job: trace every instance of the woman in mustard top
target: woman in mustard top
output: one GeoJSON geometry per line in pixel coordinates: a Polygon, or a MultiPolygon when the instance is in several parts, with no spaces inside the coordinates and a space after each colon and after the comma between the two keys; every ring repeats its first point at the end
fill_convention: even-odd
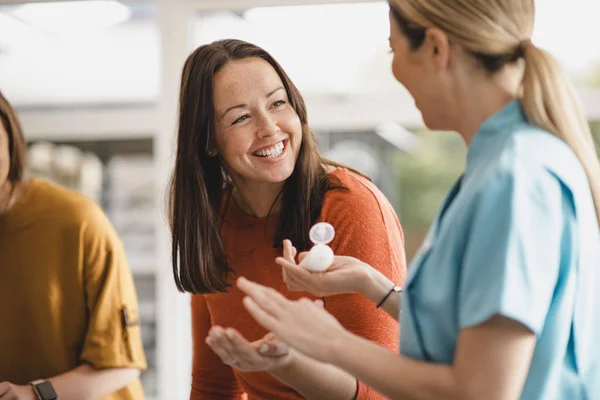
{"type": "Polygon", "coordinates": [[[83,399],[136,400],[145,398],[138,375],[146,366],[138,322],[136,293],[121,242],[101,209],[90,199],[46,181],[37,179],[27,181],[23,179],[26,143],[15,111],[0,92],[0,358],[0,399],[35,400],[79,400],[83,399]]]}

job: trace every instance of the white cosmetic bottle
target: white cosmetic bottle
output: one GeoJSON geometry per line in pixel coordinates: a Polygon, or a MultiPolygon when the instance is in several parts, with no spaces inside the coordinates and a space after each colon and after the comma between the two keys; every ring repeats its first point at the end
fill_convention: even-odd
{"type": "Polygon", "coordinates": [[[325,222],[321,222],[314,225],[309,232],[309,238],[314,245],[299,265],[311,271],[318,272],[326,271],[332,264],[334,256],[333,250],[327,245],[332,241],[335,236],[335,230],[331,224],[325,222]]]}

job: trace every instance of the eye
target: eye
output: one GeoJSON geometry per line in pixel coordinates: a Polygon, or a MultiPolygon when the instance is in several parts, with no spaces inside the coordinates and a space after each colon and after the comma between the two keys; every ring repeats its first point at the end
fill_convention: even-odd
{"type": "Polygon", "coordinates": [[[280,107],[281,106],[285,104],[286,102],[284,100],[280,100],[275,102],[274,102],[272,106],[272,108],[280,107]]]}
{"type": "Polygon", "coordinates": [[[244,115],[240,117],[233,121],[234,122],[230,125],[234,125],[244,121],[250,117],[248,115],[244,115]]]}

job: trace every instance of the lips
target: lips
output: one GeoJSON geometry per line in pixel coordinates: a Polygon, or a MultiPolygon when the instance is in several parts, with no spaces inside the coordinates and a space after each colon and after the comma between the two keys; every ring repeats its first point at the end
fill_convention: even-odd
{"type": "Polygon", "coordinates": [[[285,140],[281,140],[283,141],[278,142],[271,146],[263,148],[252,153],[255,156],[266,158],[274,158],[279,156],[283,153],[285,146],[285,140]]]}

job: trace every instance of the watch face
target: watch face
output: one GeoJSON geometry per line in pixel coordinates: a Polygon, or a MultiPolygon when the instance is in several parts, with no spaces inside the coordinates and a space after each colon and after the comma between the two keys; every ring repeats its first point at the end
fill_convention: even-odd
{"type": "Polygon", "coordinates": [[[55,400],[57,399],[57,395],[53,388],[52,384],[49,382],[44,382],[37,385],[36,384],[36,388],[38,392],[43,400],[55,400]]]}

